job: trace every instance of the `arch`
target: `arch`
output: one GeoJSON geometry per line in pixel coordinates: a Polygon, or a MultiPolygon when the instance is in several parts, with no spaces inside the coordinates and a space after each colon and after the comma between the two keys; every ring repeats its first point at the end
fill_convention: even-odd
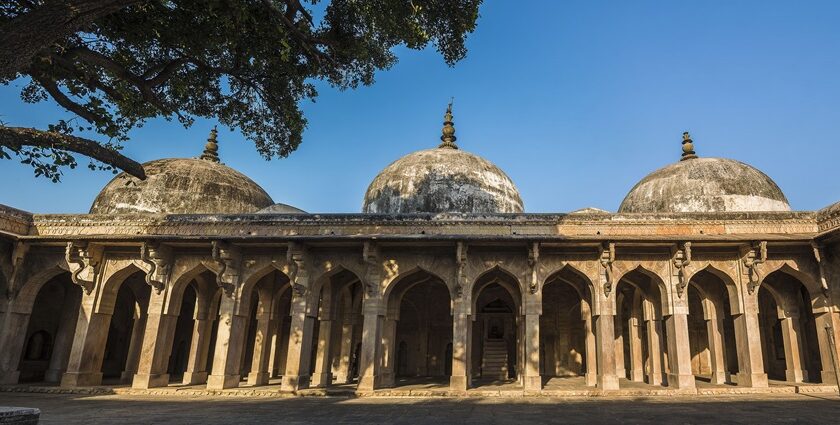
{"type": "Polygon", "coordinates": [[[811,274],[802,271],[795,265],[788,261],[785,261],[767,270],[762,270],[759,282],[759,288],[763,286],[767,278],[777,273],[783,273],[792,277],[805,287],[809,295],[812,307],[821,307],[829,305],[829,301],[823,293],[823,289],[815,278],[811,274]]]}
{"type": "Polygon", "coordinates": [[[118,293],[124,281],[136,273],[145,273],[145,271],[132,261],[129,264],[111,273],[102,283],[99,299],[94,309],[94,313],[102,313],[109,314],[113,313],[118,293]]]}
{"type": "Polygon", "coordinates": [[[579,278],[581,281],[577,283],[567,281],[567,283],[572,284],[578,292],[581,297],[586,297],[590,294],[594,293],[594,285],[590,278],[582,271],[573,265],[568,263],[565,263],[560,267],[550,272],[544,280],[541,288],[555,280],[563,273],[570,273],[579,278]],[[583,282],[585,286],[579,286],[580,282],[583,282]]]}
{"type": "Polygon", "coordinates": [[[547,385],[557,380],[563,381],[590,373],[594,368],[594,334],[590,337],[587,329],[591,329],[591,305],[594,288],[588,276],[572,265],[566,264],[551,272],[543,282],[541,290],[542,313],[540,317],[540,355],[539,370],[547,385]]]}
{"type": "Polygon", "coordinates": [[[469,314],[478,313],[477,307],[478,297],[484,289],[493,284],[497,284],[506,290],[514,303],[514,309],[516,314],[522,314],[522,293],[521,282],[517,279],[513,273],[498,265],[496,265],[480,274],[471,284],[470,292],[471,298],[469,314]],[[502,278],[494,278],[494,274],[501,275],[502,278]]]}
{"type": "MultiPolygon", "coordinates": [[[[165,312],[169,314],[180,315],[180,311],[184,294],[188,286],[189,286],[203,274],[208,272],[215,275],[215,273],[202,263],[198,263],[181,274],[171,282],[169,290],[169,299],[165,307],[165,312]]],[[[200,293],[202,288],[195,288],[197,298],[201,298],[200,293]]]]}
{"type": "Polygon", "coordinates": [[[16,296],[12,307],[14,312],[27,314],[31,312],[36,298],[42,287],[49,281],[63,273],[70,273],[67,269],[61,267],[57,265],[42,270],[36,273],[32,276],[28,278],[16,296]]]}
{"type": "MultiPolygon", "coordinates": [[[[238,290],[237,314],[246,315],[250,307],[250,303],[246,302],[251,298],[253,290],[262,280],[275,271],[279,277],[283,278],[286,283],[290,282],[290,278],[286,273],[281,265],[275,262],[272,262],[256,270],[245,279],[238,290]]],[[[284,287],[289,285],[280,285],[284,287]]]]}
{"type": "Polygon", "coordinates": [[[383,294],[383,299],[387,304],[389,313],[393,310],[398,310],[398,306],[404,294],[414,286],[428,280],[437,280],[445,285],[449,292],[451,302],[453,293],[451,286],[447,281],[436,274],[427,270],[423,267],[417,266],[410,270],[398,275],[388,283],[383,294]],[[424,274],[429,276],[425,279],[419,280],[411,283],[406,286],[404,283],[414,276],[421,276],[424,274]]]}
{"type": "Polygon", "coordinates": [[[734,277],[717,267],[711,264],[707,264],[703,267],[695,268],[691,269],[691,273],[686,276],[687,281],[693,282],[699,273],[706,272],[718,278],[723,284],[727,293],[730,305],[730,309],[734,314],[744,311],[741,307],[741,298],[739,294],[739,290],[734,277]]]}
{"type": "Polygon", "coordinates": [[[662,314],[670,310],[670,304],[668,298],[669,292],[663,279],[655,272],[640,264],[635,267],[622,273],[614,282],[614,292],[619,291],[619,286],[623,283],[629,284],[638,290],[648,299],[652,301],[662,314]],[[641,274],[649,279],[647,283],[636,280],[632,280],[628,278],[635,273],[641,274]]]}

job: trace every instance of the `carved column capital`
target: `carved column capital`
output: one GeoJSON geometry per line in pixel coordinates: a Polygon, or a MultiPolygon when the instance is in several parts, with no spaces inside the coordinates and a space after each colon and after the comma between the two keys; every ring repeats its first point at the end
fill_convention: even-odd
{"type": "Polygon", "coordinates": [[[216,283],[221,288],[228,297],[232,297],[236,288],[239,283],[239,275],[241,266],[242,258],[241,250],[237,247],[224,241],[216,240],[212,242],[212,257],[214,261],[219,266],[219,270],[216,275],[216,283]]]}
{"type": "Polygon", "coordinates": [[[71,241],[66,244],[65,257],[71,272],[71,279],[73,283],[82,287],[86,294],[90,294],[93,290],[96,283],[96,279],[100,271],[104,250],[102,246],[84,241],[71,241]]]}
{"type": "Polygon", "coordinates": [[[146,241],[141,247],[140,259],[151,267],[145,277],[146,283],[150,285],[159,294],[164,290],[169,279],[173,258],[172,252],[171,248],[155,241],[146,241]]]}

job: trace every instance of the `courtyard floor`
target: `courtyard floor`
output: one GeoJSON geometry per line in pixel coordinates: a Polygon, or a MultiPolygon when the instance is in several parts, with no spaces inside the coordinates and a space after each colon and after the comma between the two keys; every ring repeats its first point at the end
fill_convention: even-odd
{"type": "Polygon", "coordinates": [[[705,424],[788,424],[792,423],[821,424],[837,423],[840,413],[840,396],[825,394],[786,394],[612,398],[563,399],[559,398],[470,398],[448,399],[398,398],[362,398],[354,399],[330,397],[267,398],[263,397],[110,395],[87,396],[67,394],[0,393],[0,405],[34,407],[42,410],[42,424],[200,424],[205,425],[263,423],[303,424],[308,423],[353,424],[472,424],[575,423],[600,424],[615,423],[638,424],[654,423],[705,424]]]}

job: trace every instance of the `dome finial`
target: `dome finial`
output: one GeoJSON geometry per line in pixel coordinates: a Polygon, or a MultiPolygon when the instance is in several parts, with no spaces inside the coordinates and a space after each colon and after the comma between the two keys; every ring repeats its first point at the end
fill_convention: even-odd
{"type": "Polygon", "coordinates": [[[696,159],[698,157],[694,149],[693,141],[688,131],[683,133],[682,149],[683,151],[681,161],[692,159],[696,159]]]}
{"type": "Polygon", "coordinates": [[[216,125],[210,132],[205,148],[200,158],[200,159],[209,161],[219,163],[220,161],[218,153],[217,132],[216,125]]]}
{"type": "Polygon", "coordinates": [[[444,119],[444,125],[441,138],[442,142],[438,148],[459,149],[455,143],[457,139],[455,135],[455,130],[453,121],[452,108],[454,102],[454,98],[452,98],[447,108],[444,119]]]}

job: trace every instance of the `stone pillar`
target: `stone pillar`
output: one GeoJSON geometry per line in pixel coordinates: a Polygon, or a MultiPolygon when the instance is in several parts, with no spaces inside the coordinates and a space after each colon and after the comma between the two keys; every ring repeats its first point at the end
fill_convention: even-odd
{"type": "Polygon", "coordinates": [[[695,378],[692,372],[690,344],[688,333],[688,327],[687,314],[677,313],[666,317],[668,353],[670,368],[668,376],[668,386],[678,389],[691,389],[695,388],[695,378]]]}
{"type": "Polygon", "coordinates": [[[249,385],[256,386],[267,385],[269,382],[270,374],[269,353],[271,346],[271,336],[276,325],[275,321],[271,320],[270,312],[260,312],[257,317],[257,320],[251,370],[248,376],[247,381],[249,385]]]}
{"type": "Polygon", "coordinates": [[[238,314],[235,309],[236,302],[232,296],[222,293],[219,309],[219,321],[217,329],[215,349],[211,374],[207,377],[207,389],[216,390],[238,387],[240,380],[240,371],[241,351],[243,350],[248,318],[238,314]]]}
{"type": "Polygon", "coordinates": [[[837,376],[832,358],[832,350],[834,350],[834,357],[839,364],[840,362],[840,313],[834,312],[815,312],[815,321],[822,368],[821,375],[822,383],[826,385],[836,385],[837,381],[837,376]],[[832,332],[834,336],[834,347],[829,339],[829,332],[832,332]]]}
{"type": "Polygon", "coordinates": [[[333,332],[333,321],[325,318],[320,320],[319,327],[318,341],[315,365],[315,371],[312,380],[313,386],[320,387],[326,387],[332,384],[331,364],[332,354],[332,340],[331,336],[333,332]]]}
{"type": "Polygon", "coordinates": [[[466,313],[462,302],[456,302],[453,320],[452,368],[450,380],[450,390],[457,392],[465,392],[470,386],[468,347],[470,343],[468,339],[469,335],[468,329],[471,324],[470,318],[466,313]]]}
{"type": "Polygon", "coordinates": [[[615,351],[616,375],[620,378],[626,378],[627,374],[625,366],[625,357],[624,335],[623,331],[624,323],[621,319],[614,322],[615,325],[615,351]]]}
{"type": "Polygon", "coordinates": [[[585,314],[584,324],[585,332],[585,348],[586,364],[585,381],[587,386],[594,387],[597,385],[597,350],[596,339],[594,331],[593,319],[588,310],[585,314]]]}
{"type": "Polygon", "coordinates": [[[183,378],[183,384],[188,385],[193,385],[206,383],[208,375],[207,370],[207,362],[214,318],[199,318],[197,317],[194,322],[193,335],[192,334],[188,363],[183,378]]]}
{"type": "Polygon", "coordinates": [[[524,323],[525,328],[524,333],[524,386],[525,390],[540,391],[542,387],[542,379],[540,373],[539,367],[540,349],[539,345],[540,341],[539,327],[540,321],[540,314],[525,314],[524,323]]]}
{"type": "Polygon", "coordinates": [[[165,292],[157,293],[153,290],[148,308],[149,312],[146,321],[145,334],[142,340],[142,352],[137,373],[132,383],[132,388],[144,389],[167,386],[169,382],[169,376],[167,372],[178,316],[167,312],[166,304],[170,295],[165,292]]]}
{"type": "MultiPolygon", "coordinates": [[[[392,319],[386,319],[383,324],[382,336],[383,344],[383,356],[382,368],[380,372],[380,380],[381,386],[386,388],[395,386],[396,370],[396,363],[397,359],[396,354],[397,347],[396,340],[397,321],[392,319]]],[[[344,364],[344,357],[342,357],[342,368],[344,364]]],[[[349,365],[349,354],[346,361],[349,365]]],[[[454,374],[454,366],[453,368],[453,376],[454,374]]]]}
{"type": "Polygon", "coordinates": [[[789,382],[801,383],[807,380],[807,372],[803,367],[804,353],[802,347],[800,322],[798,313],[793,313],[786,316],[784,314],[780,315],[782,333],[785,353],[786,369],[786,381],[789,382]]]}
{"type": "Polygon", "coordinates": [[[61,386],[66,387],[94,386],[102,384],[102,365],[105,345],[107,338],[112,314],[95,312],[96,292],[83,295],[76,325],[73,343],[67,369],[62,377],[61,386]]]}
{"type": "Polygon", "coordinates": [[[641,335],[640,329],[641,325],[639,317],[631,317],[628,323],[630,354],[630,379],[634,382],[644,382],[644,374],[643,355],[641,335]]]}
{"type": "Polygon", "coordinates": [[[768,378],[764,370],[764,366],[761,348],[762,347],[758,317],[757,312],[757,306],[750,306],[745,313],[734,316],[734,323],[739,367],[738,380],[738,385],[750,387],[768,387],[768,378]]]}
{"type": "Polygon", "coordinates": [[[275,325],[272,330],[271,336],[269,358],[269,371],[270,377],[280,376],[285,370],[284,366],[281,368],[279,359],[284,356],[281,346],[285,315],[280,313],[280,316],[274,319],[275,325]]]}
{"type": "Polygon", "coordinates": [[[79,302],[82,290],[68,290],[65,294],[66,298],[63,305],[60,321],[53,347],[48,368],[45,374],[45,381],[52,383],[59,383],[63,374],[65,371],[72,347],[75,329],[75,325],[78,319],[79,309],[79,302]]]}
{"type": "Polygon", "coordinates": [[[610,314],[600,314],[594,317],[597,360],[597,387],[603,390],[619,390],[619,380],[616,372],[614,315],[610,314]]]}
{"type": "Polygon", "coordinates": [[[359,362],[359,376],[358,391],[373,391],[379,377],[378,360],[381,350],[381,332],[383,317],[379,300],[370,298],[365,300],[363,308],[364,314],[361,347],[361,352],[359,362]]]}
{"type": "Polygon", "coordinates": [[[647,327],[649,362],[648,369],[649,379],[649,384],[654,385],[664,385],[662,366],[663,366],[663,352],[661,348],[662,330],[662,326],[661,321],[653,318],[648,318],[645,322],[647,327]]]}
{"type": "Polygon", "coordinates": [[[285,372],[282,379],[281,390],[286,391],[295,391],[309,387],[310,379],[310,369],[312,342],[314,327],[314,318],[307,313],[307,301],[305,296],[294,294],[291,303],[291,322],[285,372]]]}
{"type": "Polygon", "coordinates": [[[7,311],[3,312],[5,318],[2,323],[2,329],[0,329],[0,359],[0,384],[14,384],[18,383],[20,373],[18,369],[26,341],[26,337],[30,314],[17,313],[13,311],[14,307],[11,301],[7,306],[7,311]]]}
{"type": "MultiPolygon", "coordinates": [[[[336,372],[336,383],[348,383],[352,381],[352,377],[350,375],[350,363],[352,355],[353,345],[354,326],[350,318],[345,318],[344,324],[342,325],[341,336],[341,344],[338,365],[336,372]]],[[[397,326],[394,323],[394,333],[397,326]]]]}
{"type": "Polygon", "coordinates": [[[726,368],[723,331],[723,320],[715,317],[711,317],[706,320],[711,364],[711,384],[723,385],[728,382],[728,372],[726,368]]]}
{"type": "Polygon", "coordinates": [[[126,361],[125,370],[122,372],[120,382],[127,384],[131,384],[134,377],[137,373],[139,369],[140,359],[143,347],[143,342],[145,335],[148,316],[146,312],[140,312],[139,316],[134,318],[126,361]]]}

